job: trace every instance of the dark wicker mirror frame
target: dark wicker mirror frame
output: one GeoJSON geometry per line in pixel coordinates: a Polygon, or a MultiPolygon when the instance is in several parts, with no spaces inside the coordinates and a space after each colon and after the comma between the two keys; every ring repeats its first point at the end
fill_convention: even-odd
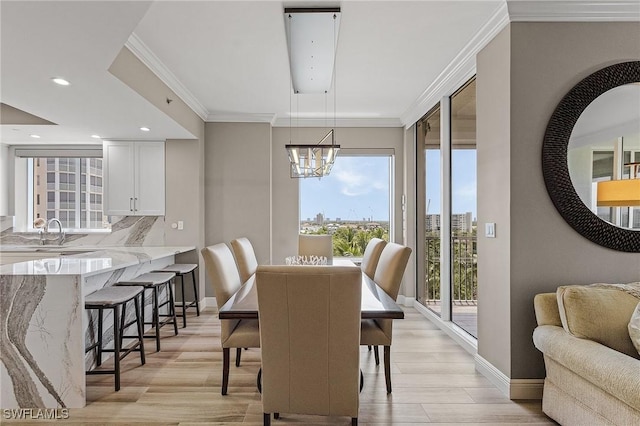
{"type": "Polygon", "coordinates": [[[542,154],[542,169],[547,190],[555,206],[565,221],[584,237],[604,247],[625,252],[640,252],[640,231],[621,228],[613,225],[599,218],[584,204],[574,189],[569,173],[567,155],[569,139],[577,120],[590,103],[606,91],[622,85],[640,82],[640,61],[630,61],[609,66],[590,75],[574,86],[560,102],[549,121],[544,138],[542,154]]]}

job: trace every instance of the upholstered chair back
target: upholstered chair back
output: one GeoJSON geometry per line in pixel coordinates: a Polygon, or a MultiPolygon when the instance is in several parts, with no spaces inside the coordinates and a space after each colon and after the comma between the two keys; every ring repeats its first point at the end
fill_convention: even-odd
{"type": "MultiPolygon", "coordinates": [[[[378,262],[374,276],[374,281],[391,297],[396,300],[407,264],[412,251],[409,247],[394,243],[387,243],[383,249],[378,262]]],[[[390,343],[392,338],[392,320],[386,319],[376,319],[375,321],[382,330],[390,343]]]]}
{"type": "Polygon", "coordinates": [[[369,278],[374,279],[375,271],[381,254],[383,250],[387,243],[383,240],[378,238],[374,238],[369,241],[366,247],[363,257],[361,265],[361,269],[369,278]]]}
{"type": "Polygon", "coordinates": [[[248,238],[244,237],[232,240],[230,244],[235,257],[241,281],[244,283],[254,274],[257,268],[258,264],[254,250],[252,245],[248,238]]]}
{"type": "MultiPolygon", "coordinates": [[[[235,260],[231,251],[224,242],[211,246],[205,247],[201,251],[205,264],[207,274],[214,289],[218,308],[221,308],[227,301],[238,289],[242,284],[235,260]]],[[[238,323],[238,320],[225,320],[221,322],[221,340],[224,343],[238,323]]]]}
{"type": "Polygon", "coordinates": [[[303,256],[325,256],[329,264],[331,264],[333,259],[333,247],[331,235],[312,235],[300,234],[299,238],[298,255],[303,256]]]}
{"type": "Polygon", "coordinates": [[[359,400],[359,357],[361,290],[361,270],[356,266],[259,266],[256,273],[262,355],[262,400],[264,413],[291,413],[357,417],[359,400]]]}
{"type": "Polygon", "coordinates": [[[396,300],[406,267],[412,250],[408,247],[393,243],[387,243],[383,249],[380,255],[373,279],[389,296],[396,300]]]}

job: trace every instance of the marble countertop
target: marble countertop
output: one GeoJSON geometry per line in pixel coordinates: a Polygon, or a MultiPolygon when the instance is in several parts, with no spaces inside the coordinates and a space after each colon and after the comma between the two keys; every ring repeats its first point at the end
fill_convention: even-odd
{"type": "MultiPolygon", "coordinates": [[[[187,252],[196,249],[192,246],[182,247],[165,246],[161,247],[93,247],[84,246],[74,247],[66,247],[47,247],[59,257],[53,257],[10,264],[0,266],[0,275],[65,275],[88,276],[124,268],[145,262],[187,252]],[[82,253],[59,255],[66,251],[73,252],[82,251],[82,253]]],[[[42,247],[1,246],[0,251],[0,257],[3,252],[14,252],[19,251],[26,252],[47,251],[42,247]]]]}

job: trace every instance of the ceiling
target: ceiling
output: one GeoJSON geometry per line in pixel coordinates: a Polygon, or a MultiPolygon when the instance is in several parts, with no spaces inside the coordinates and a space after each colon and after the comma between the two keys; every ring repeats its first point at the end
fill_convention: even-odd
{"type": "Polygon", "coordinates": [[[334,94],[336,106],[335,117],[346,125],[357,122],[369,125],[402,126],[402,118],[489,21],[505,9],[505,0],[441,1],[232,1],[2,1],[0,5],[0,102],[56,124],[14,124],[1,120],[0,142],[8,144],[43,143],[101,143],[93,134],[109,139],[188,139],[194,136],[110,73],[107,69],[124,46],[129,47],[189,105],[206,121],[266,121],[276,125],[288,125],[291,114],[295,125],[318,124],[333,118],[334,94]],[[284,14],[284,7],[337,6],[341,7],[334,88],[327,96],[310,94],[291,96],[284,14]],[[52,77],[64,77],[72,83],[63,88],[51,82],[52,77]],[[139,131],[142,126],[150,128],[149,132],[139,131]],[[32,139],[31,134],[41,135],[40,139],[32,139]]]}

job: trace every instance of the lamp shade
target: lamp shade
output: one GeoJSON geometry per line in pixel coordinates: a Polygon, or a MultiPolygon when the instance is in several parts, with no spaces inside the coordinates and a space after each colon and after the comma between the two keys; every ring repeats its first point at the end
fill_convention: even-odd
{"type": "Polygon", "coordinates": [[[327,93],[331,87],[334,67],[336,47],[340,20],[340,7],[335,8],[285,8],[286,32],[292,82],[294,93],[327,93]]]}
{"type": "Polygon", "coordinates": [[[597,187],[597,206],[602,207],[615,207],[640,206],[640,179],[626,179],[624,180],[615,180],[598,182],[597,187]]]}

